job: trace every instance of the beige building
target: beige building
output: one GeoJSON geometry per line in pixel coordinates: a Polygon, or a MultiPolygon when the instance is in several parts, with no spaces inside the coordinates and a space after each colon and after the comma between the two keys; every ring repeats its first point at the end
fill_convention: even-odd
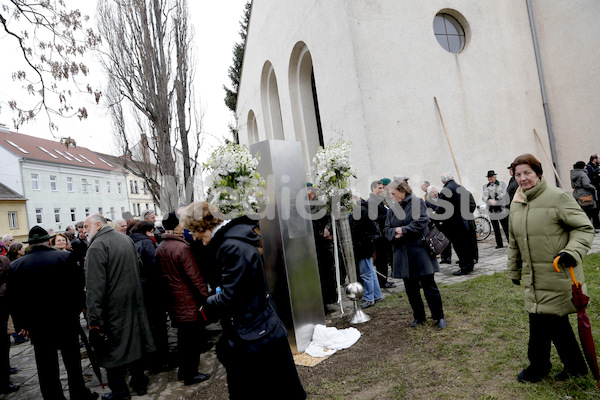
{"type": "Polygon", "coordinates": [[[28,224],[26,206],[26,198],[4,185],[0,183],[0,238],[6,234],[11,234],[18,241],[22,242],[28,239],[28,224]]]}
{"type": "MultiPolygon", "coordinates": [[[[139,220],[143,212],[147,209],[151,210],[155,212],[157,221],[161,221],[163,216],[159,205],[155,203],[152,195],[148,188],[144,178],[135,175],[128,169],[123,166],[124,162],[123,157],[116,156],[99,153],[98,154],[121,168],[126,175],[126,192],[128,196],[129,207],[128,211],[139,220]]],[[[117,219],[121,219],[123,214],[119,214],[117,219]]],[[[150,168],[152,164],[143,164],[150,168]]]]}
{"type": "Polygon", "coordinates": [[[551,158],[555,163],[565,186],[570,191],[569,174],[572,164],[600,151],[600,136],[596,131],[600,123],[600,23],[600,2],[593,0],[504,0],[500,1],[440,0],[417,1],[407,0],[350,1],[344,0],[254,0],[252,6],[237,107],[241,143],[250,143],[267,139],[297,140],[303,143],[307,173],[317,148],[341,136],[353,144],[353,162],[359,173],[357,188],[365,196],[371,180],[398,175],[409,176],[414,187],[423,178],[439,186],[441,172],[450,170],[479,199],[487,170],[494,169],[501,181],[508,181],[507,167],[518,154],[532,153],[543,162],[546,177],[554,183],[551,158]]]}

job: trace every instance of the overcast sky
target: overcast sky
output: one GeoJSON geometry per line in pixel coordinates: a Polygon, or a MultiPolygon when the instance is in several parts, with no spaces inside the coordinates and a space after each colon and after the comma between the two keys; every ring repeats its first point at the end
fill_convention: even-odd
{"type": "MultiPolygon", "coordinates": [[[[227,71],[232,62],[232,53],[233,45],[241,40],[239,35],[240,27],[239,23],[242,18],[246,0],[229,0],[225,1],[205,0],[188,0],[195,35],[196,69],[195,76],[197,97],[204,116],[204,132],[219,137],[228,136],[228,123],[233,121],[232,113],[224,104],[223,84],[230,86],[227,71]]],[[[59,127],[59,131],[54,133],[56,138],[71,136],[78,144],[96,151],[114,153],[110,118],[106,116],[105,111],[92,101],[84,100],[89,113],[89,118],[81,122],[76,118],[67,120],[55,117],[54,121],[59,127]]],[[[14,39],[2,33],[0,37],[0,53],[4,62],[0,64],[0,121],[14,131],[12,121],[13,115],[8,106],[8,101],[15,98],[22,103],[33,102],[24,92],[22,83],[13,83],[10,74],[20,66],[20,52],[14,39]]],[[[52,134],[49,130],[45,116],[40,116],[36,122],[24,125],[18,130],[22,133],[52,139],[52,134]]],[[[91,16],[95,13],[95,0],[78,1],[74,0],[67,0],[67,4],[79,9],[91,16]]],[[[86,60],[89,67],[93,68],[92,79],[98,82],[105,81],[98,64],[86,60]]]]}

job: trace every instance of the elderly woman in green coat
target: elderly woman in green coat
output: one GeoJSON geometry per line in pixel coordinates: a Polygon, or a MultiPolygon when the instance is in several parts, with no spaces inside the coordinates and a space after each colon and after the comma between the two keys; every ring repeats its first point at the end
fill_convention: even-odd
{"type": "Polygon", "coordinates": [[[542,164],[532,154],[525,154],[516,158],[511,167],[519,186],[510,207],[509,230],[508,275],[517,286],[523,281],[525,292],[525,308],[529,313],[530,336],[528,350],[530,365],[517,375],[520,382],[538,382],[551,371],[550,352],[553,342],[565,369],[554,377],[559,380],[588,373],[586,364],[568,319],[568,314],[577,312],[572,302],[571,280],[567,268],[573,266],[577,279],[582,282],[584,293],[586,289],[581,262],[592,244],[594,231],[590,221],[574,199],[572,195],[561,189],[548,185],[542,174],[542,164]],[[553,261],[558,255],[561,272],[557,273],[553,268],[553,261]]]}

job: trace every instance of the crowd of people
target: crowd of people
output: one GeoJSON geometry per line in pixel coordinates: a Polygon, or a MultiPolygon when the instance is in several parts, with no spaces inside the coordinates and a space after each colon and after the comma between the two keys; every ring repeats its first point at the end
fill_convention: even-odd
{"type": "MultiPolygon", "coordinates": [[[[0,342],[0,393],[11,393],[20,388],[10,382],[10,374],[18,371],[9,364],[10,342],[6,327],[11,313],[16,335],[32,341],[42,396],[47,399],[65,399],[60,381],[58,354],[60,350],[68,378],[70,398],[94,399],[100,396],[86,387],[81,369],[80,340],[87,339],[79,318],[84,313],[91,343],[99,365],[105,368],[110,391],[102,399],[130,399],[131,393],[146,394],[149,381],[144,370],[165,371],[178,367],[178,377],[187,386],[210,380],[210,374],[199,372],[200,355],[210,348],[206,338],[205,325],[220,320],[223,331],[215,352],[226,370],[230,399],[246,398],[247,390],[268,378],[282,384],[262,387],[262,398],[305,399],[306,394],[299,379],[288,343],[286,328],[278,316],[265,276],[258,221],[243,216],[227,221],[218,209],[205,202],[196,202],[167,213],[158,228],[154,211],[147,210],[138,221],[131,216],[113,223],[97,213],[57,234],[34,225],[25,243],[17,243],[10,234],[4,235],[0,247],[0,308],[4,337],[0,342]],[[177,330],[177,353],[171,356],[167,333],[169,321],[177,330]]],[[[547,184],[539,161],[529,153],[518,157],[508,168],[512,177],[508,184],[498,181],[494,170],[487,171],[481,199],[488,207],[495,234],[496,248],[504,247],[503,232],[508,243],[508,276],[515,284],[525,286],[525,306],[530,320],[529,366],[518,375],[520,382],[538,382],[550,372],[550,347],[553,342],[565,367],[559,379],[588,373],[567,316],[575,311],[570,300],[570,284],[568,272],[556,276],[550,266],[556,257],[563,270],[573,266],[577,277],[585,285],[581,262],[598,230],[598,198],[600,178],[600,161],[595,154],[588,163],[576,162],[571,173],[573,195],[547,184]]],[[[413,314],[412,329],[424,324],[427,318],[421,289],[436,327],[447,328],[441,294],[434,277],[441,263],[451,263],[452,247],[458,258],[457,276],[470,274],[479,258],[473,216],[476,203],[471,193],[455,181],[450,172],[441,175],[441,190],[424,180],[420,185],[424,198],[416,196],[406,177],[383,178],[372,182],[369,199],[354,198],[361,215],[352,214],[350,220],[357,274],[365,289],[361,307],[367,308],[382,300],[382,289],[394,287],[394,279],[402,279],[413,314]],[[450,244],[439,255],[429,249],[424,239],[434,227],[450,238],[450,244]]],[[[313,222],[324,309],[337,300],[331,220],[328,215],[313,222]]],[[[318,190],[308,183],[309,200],[318,199],[318,190]]],[[[319,212],[323,204],[312,202],[311,213],[319,212]]]]}
{"type": "MultiPolygon", "coordinates": [[[[246,398],[248,385],[255,385],[267,374],[286,384],[283,393],[281,386],[263,394],[265,398],[305,399],[306,395],[299,380],[287,339],[287,330],[276,313],[265,278],[256,221],[246,218],[231,221],[219,219],[221,214],[206,202],[197,202],[167,214],[158,230],[153,211],[147,210],[139,221],[132,218],[113,222],[96,213],[63,232],[52,234],[39,226],[33,226],[24,245],[20,243],[21,254],[10,259],[0,255],[0,305],[6,334],[9,311],[16,331],[32,341],[42,397],[46,399],[65,399],[60,380],[58,354],[60,350],[68,378],[70,399],[97,399],[99,395],[85,387],[81,366],[80,341],[86,338],[79,316],[84,314],[89,330],[89,339],[98,366],[105,368],[107,382],[111,391],[101,397],[106,400],[130,399],[133,394],[146,395],[149,382],[146,370],[161,372],[178,367],[178,378],[185,385],[194,385],[210,379],[210,374],[199,372],[201,354],[211,348],[205,330],[207,324],[221,320],[223,334],[216,348],[217,356],[226,369],[231,399],[246,398]],[[177,352],[171,356],[168,340],[168,320],[177,331],[177,352]]],[[[0,352],[0,393],[9,393],[20,389],[10,381],[9,351],[10,343],[8,334],[0,352]]],[[[17,247],[12,237],[4,237],[4,243],[17,247]]]]}
{"type": "MultiPolygon", "coordinates": [[[[487,172],[481,198],[490,215],[497,248],[504,248],[503,233],[508,243],[508,275],[517,286],[523,281],[525,291],[525,308],[529,312],[530,332],[528,355],[530,365],[518,374],[519,382],[538,382],[550,372],[550,345],[554,343],[565,369],[554,378],[559,380],[588,373],[586,365],[568,320],[568,314],[576,312],[571,299],[571,287],[568,267],[573,267],[577,278],[585,286],[581,262],[591,245],[595,233],[599,233],[598,216],[598,195],[600,191],[600,158],[592,154],[589,163],[576,162],[571,172],[572,196],[564,190],[549,186],[543,176],[541,163],[529,153],[516,158],[508,168],[511,178],[508,184],[498,180],[494,169],[487,172]],[[554,275],[552,265],[555,258],[562,271],[561,275],[554,275]]],[[[360,206],[360,218],[352,219],[352,233],[358,272],[364,288],[363,308],[370,307],[381,299],[381,288],[394,284],[388,280],[388,267],[392,278],[402,278],[414,318],[409,327],[414,328],[426,322],[426,313],[420,291],[422,290],[437,328],[443,329],[447,326],[440,293],[433,275],[440,270],[436,254],[428,251],[424,238],[434,226],[442,231],[451,241],[439,255],[441,263],[451,263],[451,248],[455,250],[460,268],[453,275],[468,275],[478,260],[477,238],[473,219],[476,203],[471,193],[456,182],[449,172],[441,176],[442,190],[425,181],[421,182],[424,199],[417,198],[405,177],[385,178],[372,182],[369,200],[355,199],[360,206]]],[[[329,264],[331,248],[322,245],[327,242],[328,231],[321,228],[326,218],[314,221],[320,275],[330,274],[329,264]]],[[[333,288],[330,279],[321,278],[324,303],[328,302],[333,288]]]]}

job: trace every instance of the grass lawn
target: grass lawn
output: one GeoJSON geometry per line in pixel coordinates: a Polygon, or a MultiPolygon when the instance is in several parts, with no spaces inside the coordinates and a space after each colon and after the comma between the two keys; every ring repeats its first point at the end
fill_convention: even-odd
{"type": "MultiPolygon", "coordinates": [[[[528,316],[523,307],[523,288],[512,284],[503,272],[490,276],[482,276],[460,283],[440,287],[449,328],[439,331],[430,324],[414,329],[406,328],[412,317],[405,293],[388,298],[369,310],[369,314],[381,324],[375,324],[373,320],[363,326],[357,326],[363,334],[351,356],[354,347],[332,356],[329,365],[317,366],[313,376],[306,388],[310,398],[351,399],[589,399],[600,399],[600,391],[590,373],[587,377],[558,382],[551,378],[563,369],[554,346],[552,352],[553,368],[548,378],[537,384],[517,383],[516,375],[527,366],[528,316]],[[325,378],[319,372],[318,368],[331,370],[341,366],[346,368],[344,375],[325,378]],[[393,319],[390,315],[402,315],[401,319],[393,319]],[[347,351],[346,360],[340,355],[347,351]],[[381,338],[387,338],[390,342],[382,342],[381,338]]],[[[599,350],[600,348],[600,253],[585,257],[584,268],[591,302],[587,310],[599,350]]],[[[577,337],[576,316],[571,315],[570,319],[577,337]]]]}

